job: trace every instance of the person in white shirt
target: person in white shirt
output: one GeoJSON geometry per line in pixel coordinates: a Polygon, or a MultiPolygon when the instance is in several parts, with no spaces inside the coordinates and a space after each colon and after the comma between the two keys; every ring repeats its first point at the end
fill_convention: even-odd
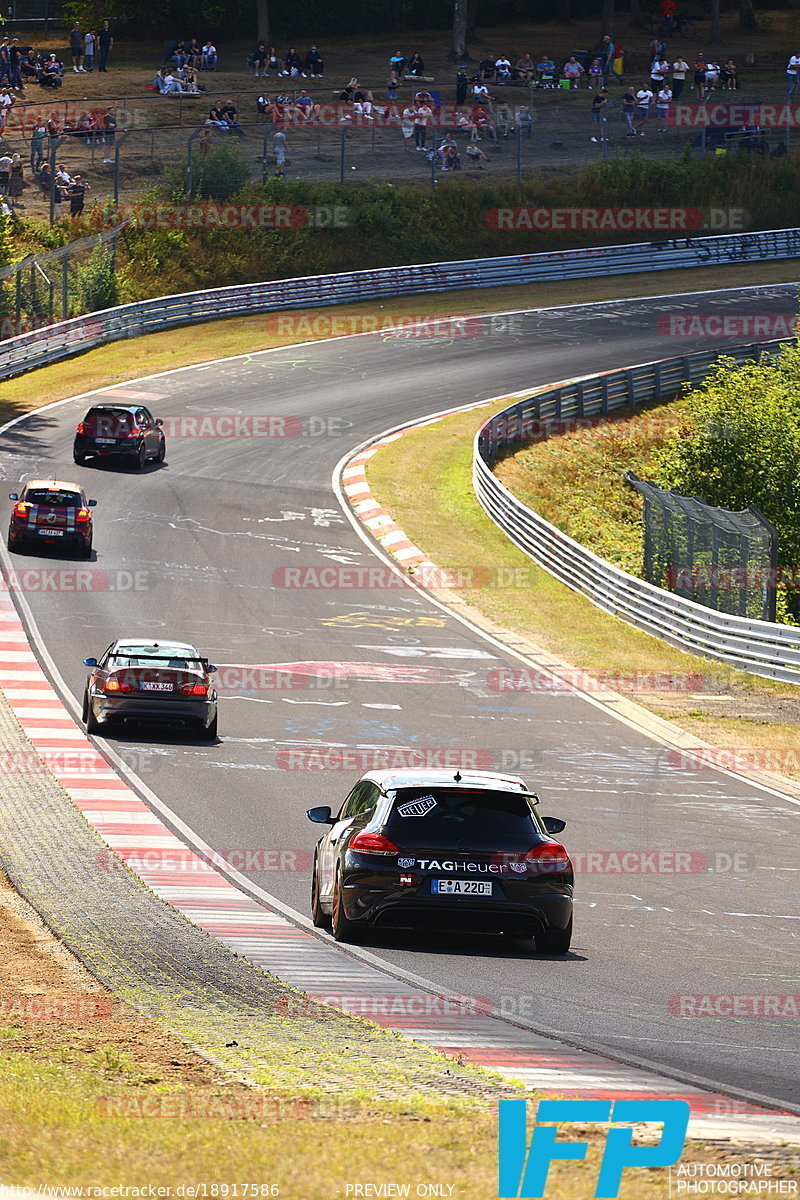
{"type": "Polygon", "coordinates": [[[667,121],[670,105],[672,101],[672,92],[669,87],[668,83],[664,82],[656,97],[655,105],[656,111],[656,116],[659,123],[658,130],[659,134],[666,133],[667,129],[665,122],[667,121]]]}
{"type": "Polygon", "coordinates": [[[487,87],[483,84],[479,83],[475,83],[472,89],[472,93],[474,102],[488,104],[489,100],[489,95],[487,87]]]}
{"type": "Polygon", "coordinates": [[[217,63],[217,49],[210,40],[203,45],[202,50],[203,69],[208,70],[215,70],[217,63]]]}
{"type": "Polygon", "coordinates": [[[685,87],[686,76],[690,68],[688,63],[680,56],[672,65],[672,85],[673,97],[676,102],[679,99],[685,87]]]}
{"type": "Polygon", "coordinates": [[[650,71],[650,86],[657,90],[664,82],[669,72],[669,65],[667,61],[660,57],[656,57],[653,61],[650,71]]]}
{"type": "Polygon", "coordinates": [[[800,81],[800,77],[798,73],[800,70],[800,55],[794,54],[790,57],[786,70],[787,82],[787,98],[791,98],[800,81]]]}
{"type": "Polygon", "coordinates": [[[711,61],[707,64],[706,71],[706,94],[710,93],[714,88],[718,85],[721,73],[721,68],[716,62],[711,61]]]}
{"type": "Polygon", "coordinates": [[[638,132],[644,137],[643,126],[649,117],[652,104],[655,96],[649,87],[646,85],[636,93],[636,118],[635,125],[638,132]]]}
{"type": "Polygon", "coordinates": [[[511,64],[509,59],[505,56],[502,56],[497,59],[495,64],[496,72],[496,76],[498,80],[505,80],[510,78],[511,74],[511,64]]]}

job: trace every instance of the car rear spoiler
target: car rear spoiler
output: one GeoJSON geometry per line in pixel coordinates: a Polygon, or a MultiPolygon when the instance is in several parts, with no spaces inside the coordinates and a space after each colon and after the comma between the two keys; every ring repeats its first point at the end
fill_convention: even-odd
{"type": "MultiPolygon", "coordinates": [[[[157,662],[169,669],[169,663],[171,660],[167,659],[163,656],[117,652],[110,655],[111,659],[122,658],[144,659],[148,661],[157,662]]],[[[179,657],[181,664],[198,663],[206,668],[210,665],[208,659],[203,657],[179,656],[173,656],[177,660],[179,657]]]]}

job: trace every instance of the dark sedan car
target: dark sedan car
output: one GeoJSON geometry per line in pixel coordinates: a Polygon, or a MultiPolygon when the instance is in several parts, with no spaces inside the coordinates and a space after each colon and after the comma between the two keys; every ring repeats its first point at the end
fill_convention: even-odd
{"type": "Polygon", "coordinates": [[[161,420],[154,418],[147,408],[141,405],[102,404],[92,406],[76,429],[73,448],[74,461],[79,465],[83,465],[89,457],[120,457],[130,460],[138,470],[143,469],[149,460],[163,462],[166,452],[161,420]]]}
{"type": "Polygon", "coordinates": [[[7,544],[10,551],[20,552],[33,544],[73,550],[86,559],[92,554],[93,526],[91,510],[96,504],[96,500],[88,500],[82,489],[76,483],[54,480],[34,480],[27,481],[21,493],[10,493],[9,498],[15,502],[10,519],[7,544]]]}
{"type": "Polygon", "coordinates": [[[174,724],[192,727],[203,739],[214,740],[217,736],[217,693],[212,676],[217,670],[189,644],[173,642],[149,642],[139,639],[123,639],[111,644],[100,659],[86,658],[84,664],[92,668],[84,693],[83,718],[88,733],[102,733],[110,724],[132,719],[141,722],[174,724]]]}
{"type": "Polygon", "coordinates": [[[369,927],[441,928],[503,933],[513,937],[534,938],[539,953],[562,954],[569,949],[572,929],[573,869],[565,848],[549,835],[562,832],[564,821],[538,815],[538,799],[520,778],[477,772],[382,770],[368,772],[355,786],[335,817],[328,807],[308,810],[312,821],[332,826],[317,844],[312,883],[312,918],[316,926],[331,925],[337,941],[357,941],[369,927]]]}

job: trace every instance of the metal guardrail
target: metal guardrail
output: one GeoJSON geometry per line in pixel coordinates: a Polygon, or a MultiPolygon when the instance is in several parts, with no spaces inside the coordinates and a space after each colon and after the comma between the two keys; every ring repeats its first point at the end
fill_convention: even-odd
{"type": "Polygon", "coordinates": [[[490,418],[476,434],[473,458],[473,488],[484,510],[517,547],[571,589],[582,593],[600,608],[684,650],[720,661],[760,676],[800,684],[800,629],[726,614],[690,601],[631,575],[598,556],[542,518],[513,495],[493,474],[490,464],[512,445],[518,446],[547,429],[548,422],[571,424],[670,395],[686,380],[699,385],[721,354],[742,363],[776,351],[785,340],[701,353],[643,365],[542,388],[490,418]]]}
{"type": "Polygon", "coordinates": [[[786,230],[693,238],[477,260],[416,265],[249,284],[167,296],[89,314],[11,338],[0,344],[0,380],[112,341],[204,321],[295,308],[334,305],[361,300],[455,290],[701,266],[800,257],[800,228],[786,230]]]}

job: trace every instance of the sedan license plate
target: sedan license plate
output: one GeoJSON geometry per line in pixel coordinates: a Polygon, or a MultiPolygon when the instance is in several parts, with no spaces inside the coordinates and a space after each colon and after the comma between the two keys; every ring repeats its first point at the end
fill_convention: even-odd
{"type": "Polygon", "coordinates": [[[96,438],[95,440],[97,444],[106,445],[112,445],[116,443],[116,439],[106,438],[96,438]]]}
{"type": "Polygon", "coordinates": [[[171,683],[155,682],[144,682],[140,685],[143,690],[160,691],[162,692],[173,691],[173,686],[171,683]]]}
{"type": "Polygon", "coordinates": [[[50,537],[59,537],[63,536],[64,531],[60,529],[51,529],[45,528],[38,530],[38,533],[43,536],[50,537]]]}
{"type": "Polygon", "coordinates": [[[433,879],[432,884],[432,893],[440,895],[467,895],[492,896],[492,883],[487,881],[458,880],[446,879],[433,879]]]}

